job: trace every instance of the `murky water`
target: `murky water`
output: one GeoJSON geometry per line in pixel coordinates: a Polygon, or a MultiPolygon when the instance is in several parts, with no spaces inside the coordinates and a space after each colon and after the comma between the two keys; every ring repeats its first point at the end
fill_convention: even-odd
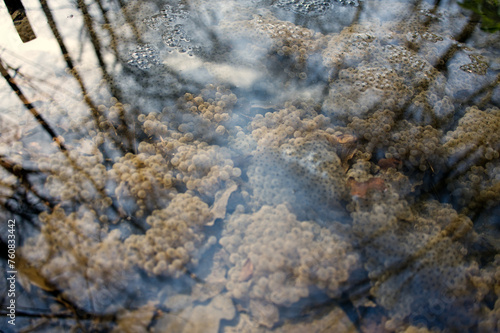
{"type": "Polygon", "coordinates": [[[500,331],[500,205],[500,26],[498,1],[300,1],[160,1],[76,2],[23,0],[28,22],[18,9],[17,32],[6,9],[2,11],[1,70],[0,203],[3,284],[0,329],[6,332],[309,332],[489,332],[500,331]]]}

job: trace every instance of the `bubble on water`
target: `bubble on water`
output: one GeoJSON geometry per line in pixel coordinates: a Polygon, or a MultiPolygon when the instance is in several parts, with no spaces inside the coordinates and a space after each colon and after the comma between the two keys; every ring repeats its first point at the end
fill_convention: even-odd
{"type": "Polygon", "coordinates": [[[327,1],[315,0],[279,0],[275,5],[276,7],[281,8],[298,14],[309,15],[322,15],[331,8],[332,8],[334,4],[339,4],[345,6],[359,6],[359,0],[331,0],[327,1]]]}
{"type": "Polygon", "coordinates": [[[130,53],[130,58],[127,62],[128,64],[139,68],[139,69],[146,70],[152,67],[160,64],[159,53],[157,49],[153,46],[149,44],[145,44],[141,45],[138,45],[135,50],[130,53]]]}
{"type": "Polygon", "coordinates": [[[189,14],[184,5],[179,2],[175,5],[165,5],[160,13],[144,20],[143,21],[150,29],[159,31],[163,42],[167,47],[168,54],[176,51],[182,53],[191,52],[197,48],[197,46],[192,44],[193,39],[190,35],[188,22],[187,21],[189,14]]]}
{"type": "Polygon", "coordinates": [[[488,64],[483,56],[479,55],[470,54],[469,57],[471,61],[471,63],[460,66],[460,69],[466,72],[481,75],[486,75],[488,68],[488,64]]]}
{"type": "Polygon", "coordinates": [[[151,29],[155,30],[159,30],[163,26],[168,26],[170,23],[186,19],[188,12],[184,9],[185,5],[179,4],[175,6],[165,5],[159,14],[147,18],[142,21],[151,29]]]}

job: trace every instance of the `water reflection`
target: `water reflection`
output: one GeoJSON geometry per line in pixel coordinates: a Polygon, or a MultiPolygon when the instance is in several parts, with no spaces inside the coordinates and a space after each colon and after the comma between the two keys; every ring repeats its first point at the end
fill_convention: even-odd
{"type": "MultiPolygon", "coordinates": [[[[0,55],[0,68],[4,79],[0,156],[2,220],[16,219],[16,327],[2,320],[2,330],[41,330],[201,332],[332,331],[390,332],[465,331],[491,332],[499,329],[498,183],[500,138],[499,33],[483,32],[487,14],[467,11],[454,2],[342,1],[186,1],[110,3],[78,1],[76,7],[44,1],[24,3],[37,38],[23,45],[12,26],[0,55]]],[[[8,259],[7,225],[2,224],[2,258],[8,259]]],[[[10,301],[3,291],[3,305],[10,301]]]]}

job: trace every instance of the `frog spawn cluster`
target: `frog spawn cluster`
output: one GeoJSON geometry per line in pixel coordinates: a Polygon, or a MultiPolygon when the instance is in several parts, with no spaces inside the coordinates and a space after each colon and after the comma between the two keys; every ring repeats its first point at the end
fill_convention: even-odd
{"type": "Polygon", "coordinates": [[[251,193],[251,206],[258,207],[267,204],[291,203],[295,208],[294,213],[303,216],[307,216],[309,208],[320,203],[325,206],[335,207],[346,192],[344,171],[340,157],[342,148],[340,144],[336,145],[330,142],[338,135],[343,135],[329,128],[330,120],[317,112],[312,104],[305,103],[294,105],[290,103],[277,112],[267,113],[264,117],[256,116],[250,125],[252,141],[256,142],[256,148],[252,153],[253,157],[247,172],[251,193]]]}
{"type": "Polygon", "coordinates": [[[121,240],[121,232],[116,229],[110,232],[101,228],[96,212],[82,205],[79,210],[67,215],[62,208],[57,208],[50,214],[41,212],[39,219],[43,224],[40,235],[28,240],[21,250],[22,255],[29,264],[31,269],[35,269],[38,274],[37,281],[44,281],[38,285],[46,290],[60,289],[64,291],[64,296],[83,310],[90,311],[113,312],[126,294],[127,288],[139,282],[139,276],[123,255],[125,248],[121,240]]]}
{"type": "Polygon", "coordinates": [[[311,221],[300,222],[284,203],[274,207],[265,205],[253,214],[245,214],[243,206],[239,207],[228,222],[220,242],[229,255],[227,283],[226,288],[233,297],[246,303],[252,313],[262,325],[272,327],[279,319],[277,306],[288,306],[309,295],[309,286],[316,285],[332,297],[339,296],[351,272],[358,265],[358,258],[347,241],[333,232],[332,225],[328,228],[322,227],[311,221]]]}

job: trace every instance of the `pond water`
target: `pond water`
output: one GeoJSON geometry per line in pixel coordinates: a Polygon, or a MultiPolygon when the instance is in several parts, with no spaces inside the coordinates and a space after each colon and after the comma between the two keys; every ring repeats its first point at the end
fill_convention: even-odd
{"type": "Polygon", "coordinates": [[[408,332],[500,332],[500,17],[498,0],[438,1],[349,0],[103,1],[26,0],[11,17],[5,5],[1,6],[0,93],[0,228],[2,285],[1,332],[408,332]]]}

